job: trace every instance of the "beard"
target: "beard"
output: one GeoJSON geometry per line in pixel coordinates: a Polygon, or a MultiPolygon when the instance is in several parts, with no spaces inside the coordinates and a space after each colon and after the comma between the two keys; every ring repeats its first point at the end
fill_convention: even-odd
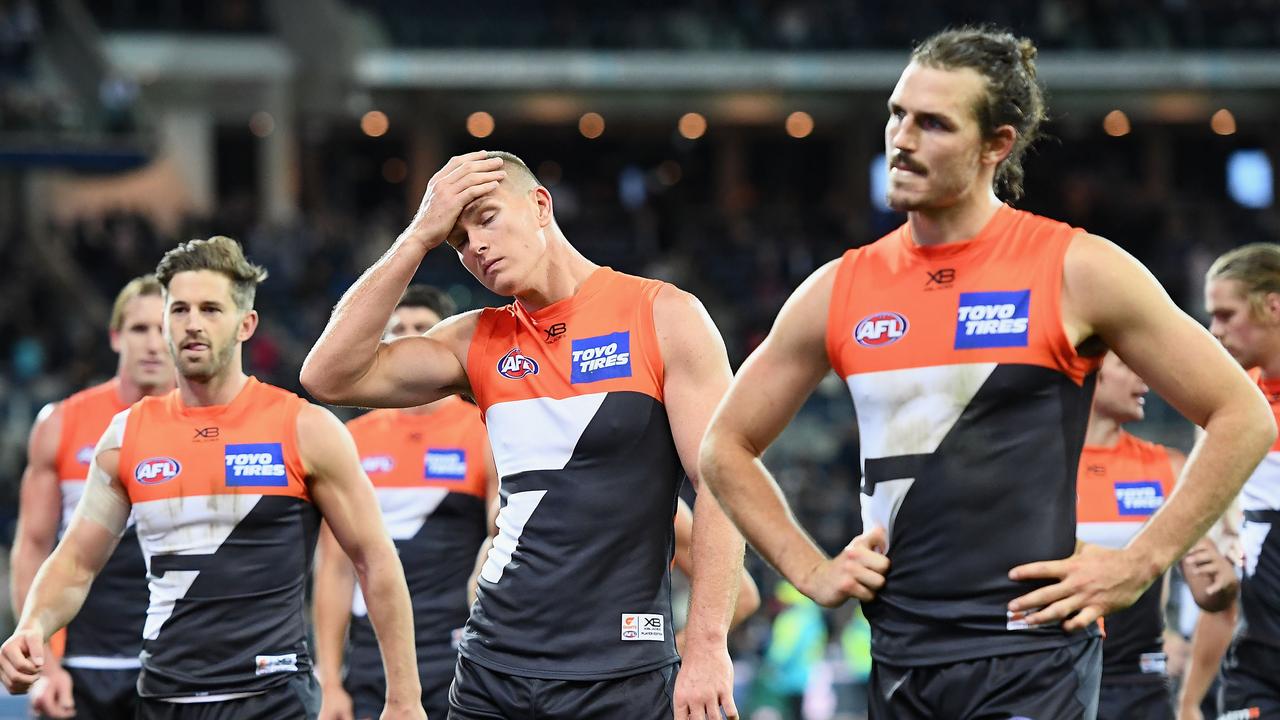
{"type": "Polygon", "coordinates": [[[215,347],[210,340],[210,350],[205,358],[197,360],[190,360],[184,359],[179,351],[171,347],[177,371],[184,379],[194,382],[205,383],[222,373],[229,363],[237,343],[230,342],[221,347],[215,347]]]}

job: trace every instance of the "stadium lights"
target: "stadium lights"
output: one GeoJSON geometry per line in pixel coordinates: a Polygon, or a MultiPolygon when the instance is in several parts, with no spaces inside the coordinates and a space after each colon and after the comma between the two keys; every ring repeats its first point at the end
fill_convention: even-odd
{"type": "Polygon", "coordinates": [[[385,113],[377,110],[372,110],[367,112],[362,116],[360,124],[361,129],[368,137],[380,137],[388,131],[389,127],[389,121],[385,113]]]}
{"type": "Polygon", "coordinates": [[[271,114],[265,111],[259,111],[252,114],[249,123],[249,128],[252,134],[260,138],[264,138],[270,135],[274,129],[274,119],[271,114]]]}
{"type": "Polygon", "coordinates": [[[588,139],[595,139],[599,137],[603,134],[605,127],[605,123],[604,119],[600,114],[593,112],[588,112],[581,116],[578,125],[581,134],[588,139]]]}
{"type": "Polygon", "coordinates": [[[800,139],[806,137],[811,134],[814,128],[814,122],[812,117],[807,112],[801,111],[796,111],[787,116],[785,123],[785,127],[787,134],[794,138],[800,139]]]}
{"type": "Polygon", "coordinates": [[[1103,126],[1104,132],[1110,136],[1115,137],[1119,137],[1127,135],[1131,130],[1131,125],[1127,116],[1123,111],[1116,109],[1108,113],[1103,120],[1103,126]]]}
{"type": "Polygon", "coordinates": [[[1236,121],[1233,114],[1227,108],[1221,108],[1212,115],[1210,125],[1213,132],[1219,135],[1225,136],[1234,134],[1237,129],[1236,121]]]}
{"type": "Polygon", "coordinates": [[[485,138],[492,134],[495,128],[495,122],[493,116],[487,112],[481,111],[472,112],[467,118],[466,123],[466,128],[469,134],[476,138],[485,138]]]}
{"type": "Polygon", "coordinates": [[[707,122],[704,116],[695,112],[690,112],[681,116],[678,122],[678,131],[681,136],[689,140],[695,140],[701,137],[705,134],[707,127],[707,122]]]}

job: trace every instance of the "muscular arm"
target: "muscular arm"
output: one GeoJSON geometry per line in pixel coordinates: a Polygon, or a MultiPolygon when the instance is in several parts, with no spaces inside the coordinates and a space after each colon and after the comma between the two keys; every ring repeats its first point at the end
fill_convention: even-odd
{"type": "MultiPolygon", "coordinates": [[[[1239,588],[1239,582],[1231,562],[1220,550],[1207,533],[1195,543],[1191,550],[1181,561],[1182,572],[1195,602],[1202,610],[1219,613],[1235,602],[1239,588]]],[[[1167,449],[1175,477],[1180,476],[1185,463],[1185,455],[1175,449],[1167,449]]]]}
{"type": "Polygon", "coordinates": [[[299,380],[316,398],[328,403],[377,407],[412,407],[469,389],[465,372],[466,351],[475,322],[475,312],[454,317],[437,325],[424,337],[410,337],[383,344],[380,340],[395,306],[427,253],[442,243],[465,205],[486,192],[493,190],[504,176],[500,159],[486,159],[483,151],[453,158],[431,179],[422,203],[412,222],[389,249],[342,297],[322,334],[304,362],[299,380]]]}
{"type": "MultiPolygon", "coordinates": [[[[849,567],[849,574],[839,588],[822,580],[831,560],[800,527],[775,481],[760,459],[767,447],[777,438],[830,368],[825,343],[826,321],[838,260],[825,264],[800,286],[783,307],[768,337],[741,367],[708,430],[700,455],[704,480],[756,550],[802,592],[822,604],[834,607],[850,596],[870,599],[882,580],[849,567]]],[[[851,545],[841,556],[851,553],[849,560],[864,553],[851,545]]],[[[887,569],[887,561],[874,564],[882,571],[887,569]]]]}
{"type": "Polygon", "coordinates": [[[28,592],[38,569],[53,549],[57,537],[61,507],[61,495],[56,465],[62,422],[62,405],[51,405],[42,410],[31,430],[28,445],[28,461],[21,480],[17,529],[11,553],[11,602],[16,615],[20,615],[28,592]]]}
{"type": "Polygon", "coordinates": [[[326,693],[342,687],[341,671],[355,585],[355,576],[353,567],[326,523],[321,528],[317,551],[313,597],[313,616],[315,631],[317,674],[323,689],[326,693]]]}
{"type": "MultiPolygon", "coordinates": [[[[675,565],[688,577],[692,577],[693,569],[692,541],[693,531],[693,512],[683,500],[679,500],[674,522],[675,544],[675,565]]],[[[730,629],[739,625],[759,608],[760,598],[758,587],[749,573],[744,568],[742,572],[732,618],[730,622],[730,629]]]]}
{"type": "Polygon", "coordinates": [[[354,442],[345,428],[330,412],[309,404],[298,416],[298,440],[303,462],[309,475],[312,498],[341,548],[350,559],[365,595],[370,617],[378,639],[387,681],[387,708],[408,708],[419,706],[421,690],[417,669],[412,612],[405,578],[396,550],[384,526],[374,489],[360,465],[354,442]]]}
{"type": "Polygon", "coordinates": [[[1200,538],[1223,511],[1276,438],[1276,425],[1266,401],[1241,368],[1201,326],[1179,310],[1151,275],[1136,260],[1105,239],[1083,234],[1074,240],[1066,256],[1063,293],[1064,326],[1075,343],[1097,336],[1181,414],[1205,430],[1190,454],[1178,484],[1163,505],[1122,551],[1108,551],[1088,546],[1070,559],[1029,564],[1010,572],[1015,579],[1057,578],[1062,581],[1016,600],[1009,608],[1015,611],[1048,606],[1026,618],[1032,625],[1071,617],[1063,626],[1072,631],[1092,623],[1098,616],[1131,604],[1151,582],[1200,538]]]}

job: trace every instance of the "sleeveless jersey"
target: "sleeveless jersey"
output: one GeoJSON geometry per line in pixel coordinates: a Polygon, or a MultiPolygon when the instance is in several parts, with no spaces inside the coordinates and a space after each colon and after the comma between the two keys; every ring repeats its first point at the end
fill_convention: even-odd
{"type": "Polygon", "coordinates": [[[915,246],[907,224],[870,245],[848,251],[839,263],[829,310],[826,341],[830,363],[852,393],[860,436],[863,481],[861,498],[864,527],[885,527],[891,566],[882,592],[864,610],[873,630],[873,658],[898,666],[928,665],[1056,647],[1071,641],[1059,626],[1031,628],[1006,610],[1008,602],[1042,584],[1008,580],[1008,570],[1021,563],[1069,557],[1075,544],[1075,477],[1089,410],[1097,361],[1079,357],[1063,332],[1060,309],[1064,254],[1078,229],[1002,205],[978,235],[967,241],[932,247],[915,246]]]}
{"type": "MultiPolygon", "coordinates": [[[[478,551],[488,533],[486,506],[487,487],[485,430],[478,408],[454,396],[429,415],[414,415],[395,410],[374,410],[347,423],[357,446],[363,467],[374,484],[385,523],[400,555],[412,601],[420,671],[456,656],[456,637],[468,618],[467,582],[475,566],[478,551]]],[[[348,649],[348,672],[382,672],[381,656],[362,593],[356,587],[348,649]]]]}
{"type": "MultiPolygon", "coordinates": [[[[1122,431],[1115,447],[1085,446],[1081,455],[1078,476],[1077,535],[1083,541],[1114,549],[1123,548],[1172,492],[1175,481],[1168,451],[1164,446],[1148,442],[1122,431]]],[[[1103,646],[1103,680],[1146,676],[1164,682],[1166,659],[1163,651],[1164,609],[1162,604],[1163,576],[1148,588],[1133,605],[1106,618],[1106,636],[1103,646]]]]}
{"type": "Polygon", "coordinates": [[[653,322],[653,302],[663,283],[600,268],[590,275],[575,295],[530,314],[518,304],[481,311],[469,351],[467,370],[473,392],[485,416],[490,444],[501,481],[499,532],[483,566],[476,600],[459,651],[473,662],[502,673],[552,679],[584,680],[620,677],[676,663],[672,629],[669,566],[674,552],[673,519],[682,472],[663,401],[663,363],[653,322]]]}
{"type": "MultiPolygon", "coordinates": [[[[134,526],[131,519],[117,547],[93,583],[80,611],[67,627],[63,665],[91,669],[131,669],[141,667],[138,658],[148,597],[145,566],[134,526]]],[[[62,424],[56,459],[62,505],[61,531],[65,532],[84,489],[84,484],[97,442],[115,415],[128,407],[119,398],[119,381],[114,379],[75,394],[62,402],[62,424]]]]}
{"type": "Polygon", "coordinates": [[[304,593],[315,545],[319,516],[310,500],[297,443],[297,417],[306,402],[290,392],[250,379],[232,402],[224,406],[186,407],[177,390],[164,396],[143,399],[115,421],[124,423],[118,472],[131,500],[150,585],[150,603],[144,629],[139,694],[144,697],[177,697],[260,691],[283,684],[294,674],[312,671],[306,637],[304,593]]]}
{"type": "MultiPolygon", "coordinates": [[[[1242,621],[1237,635],[1241,638],[1280,648],[1280,440],[1277,440],[1243,487],[1240,497],[1244,516],[1240,537],[1245,549],[1245,565],[1241,588],[1242,621]]],[[[1259,378],[1259,386],[1280,423],[1280,380],[1264,380],[1259,378]]]]}

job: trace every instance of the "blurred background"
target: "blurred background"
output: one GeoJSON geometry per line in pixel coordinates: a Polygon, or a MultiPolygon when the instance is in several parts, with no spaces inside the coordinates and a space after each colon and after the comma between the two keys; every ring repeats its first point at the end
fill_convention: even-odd
{"type": "MultiPolygon", "coordinates": [[[[818,265],[891,230],[903,220],[882,206],[884,104],[915,42],[948,25],[986,21],[1006,25],[1038,42],[1050,109],[1049,135],[1028,155],[1025,208],[1112,238],[1144,262],[1186,311],[1202,317],[1202,275],[1215,255],[1241,243],[1280,238],[1272,168],[1280,149],[1280,6],[1267,0],[1054,0],[929,4],[878,0],[492,1],[482,5],[383,0],[0,0],[0,543],[11,539],[27,433],[40,407],[114,373],[106,328],[111,298],[127,279],[152,269],[162,253],[181,240],[221,233],[237,238],[272,273],[257,300],[265,322],[245,353],[248,371],[298,392],[297,369],[339,295],[394,239],[417,205],[428,178],[452,155],[476,149],[508,149],[524,158],[553,195],[558,220],[571,242],[599,264],[675,282],[703,299],[723,333],[735,366],[760,342],[789,292],[818,265]]],[[[734,636],[741,707],[749,718],[859,718],[859,683],[866,673],[866,631],[855,606],[828,613],[805,603],[753,555],[748,562],[766,597],[760,613],[734,636]]],[[[847,392],[835,377],[821,387],[767,458],[805,526],[831,552],[859,531],[857,437],[847,392]]],[[[485,293],[450,253],[432,253],[418,278],[446,289],[464,309],[503,301],[485,293]]],[[[1138,434],[1186,449],[1191,428],[1154,397],[1138,434]]]]}

